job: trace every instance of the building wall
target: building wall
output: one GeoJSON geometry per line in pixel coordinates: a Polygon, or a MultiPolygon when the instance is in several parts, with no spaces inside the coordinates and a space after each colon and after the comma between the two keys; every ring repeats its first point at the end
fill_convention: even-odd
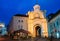
{"type": "Polygon", "coordinates": [[[51,32],[53,32],[53,36],[56,38],[57,36],[58,38],[57,33],[59,33],[59,38],[60,36],[60,29],[59,31],[60,27],[60,14],[58,15],[49,22],[49,29],[48,27],[49,31],[48,29],[49,35],[50,36],[51,36],[51,32]]]}
{"type": "Polygon", "coordinates": [[[22,29],[27,30],[27,25],[28,27],[27,21],[27,17],[23,17],[17,16],[19,17],[15,16],[14,15],[13,24],[14,31],[22,29]]]}
{"type": "Polygon", "coordinates": [[[13,18],[14,20],[13,16],[10,22],[9,21],[8,29],[8,33],[12,33],[14,31],[13,26],[13,18]]]}

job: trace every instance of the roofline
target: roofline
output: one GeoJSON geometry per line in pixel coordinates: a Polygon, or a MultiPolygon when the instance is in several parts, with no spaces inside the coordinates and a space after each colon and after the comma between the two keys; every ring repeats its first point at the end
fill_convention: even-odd
{"type": "Polygon", "coordinates": [[[28,17],[28,15],[17,14],[15,15],[14,16],[24,17],[28,17]]]}
{"type": "Polygon", "coordinates": [[[47,21],[49,22],[53,19],[59,15],[60,15],[60,10],[59,10],[54,14],[53,14],[52,18],[51,18],[47,21]]]}

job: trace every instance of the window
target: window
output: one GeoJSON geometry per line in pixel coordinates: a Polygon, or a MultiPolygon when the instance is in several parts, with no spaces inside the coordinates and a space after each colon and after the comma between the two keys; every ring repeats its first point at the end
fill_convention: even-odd
{"type": "Polygon", "coordinates": [[[21,29],[23,29],[23,26],[21,24],[21,29]]]}
{"type": "Polygon", "coordinates": [[[0,35],[2,32],[2,30],[0,30],[0,35]]]}
{"type": "Polygon", "coordinates": [[[18,25],[18,30],[20,27],[20,25],[18,25]]]}
{"type": "Polygon", "coordinates": [[[53,28],[53,24],[51,22],[50,27],[53,28]]]}
{"type": "Polygon", "coordinates": [[[58,20],[57,22],[57,27],[58,25],[58,20]]]}
{"type": "Polygon", "coordinates": [[[17,21],[20,22],[20,20],[17,21]]]}
{"type": "Polygon", "coordinates": [[[49,26],[52,27],[52,25],[49,26]]]}
{"type": "Polygon", "coordinates": [[[50,30],[54,29],[53,28],[51,23],[50,26],[50,30]]]}
{"type": "Polygon", "coordinates": [[[18,20],[18,22],[23,22],[23,20],[18,20]]]}
{"type": "Polygon", "coordinates": [[[20,21],[23,22],[23,20],[20,21]]]}
{"type": "Polygon", "coordinates": [[[55,24],[54,22],[54,26],[55,28],[55,24]]]}
{"type": "Polygon", "coordinates": [[[60,24],[60,18],[56,19],[58,20],[58,24],[60,24]]]}

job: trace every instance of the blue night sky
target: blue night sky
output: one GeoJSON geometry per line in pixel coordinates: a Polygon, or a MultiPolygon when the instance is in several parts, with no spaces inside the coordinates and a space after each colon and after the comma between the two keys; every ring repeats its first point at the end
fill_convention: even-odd
{"type": "MultiPolygon", "coordinates": [[[[36,4],[36,0],[0,0],[0,22],[3,22],[7,25],[11,19],[13,15],[17,14],[17,13],[21,14],[25,14],[29,11],[33,10],[33,6],[36,4]]],[[[47,15],[51,13],[54,13],[60,9],[60,0],[38,0],[38,4],[40,5],[42,11],[43,10],[47,10],[47,14],[46,12],[47,15]]]]}

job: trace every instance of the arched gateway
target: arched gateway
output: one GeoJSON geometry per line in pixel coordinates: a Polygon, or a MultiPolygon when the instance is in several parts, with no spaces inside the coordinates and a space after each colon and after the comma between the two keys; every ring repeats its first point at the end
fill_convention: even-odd
{"type": "MultiPolygon", "coordinates": [[[[47,21],[45,17],[44,16],[44,11],[43,13],[40,9],[40,6],[38,5],[36,5],[32,8],[34,8],[34,11],[30,12],[29,10],[28,14],[29,18],[28,16],[28,30],[31,34],[32,37],[41,36],[46,37],[44,36],[48,37],[48,32],[47,21]]],[[[30,34],[29,33],[29,35],[30,35],[30,34]]]]}
{"type": "Polygon", "coordinates": [[[35,26],[34,24],[33,30],[35,31],[33,31],[35,35],[35,37],[40,36],[41,38],[42,34],[42,26],[38,24],[36,24],[35,26]]]}
{"type": "Polygon", "coordinates": [[[41,27],[40,26],[36,26],[35,29],[36,34],[35,32],[36,36],[41,36],[41,27]]]}

